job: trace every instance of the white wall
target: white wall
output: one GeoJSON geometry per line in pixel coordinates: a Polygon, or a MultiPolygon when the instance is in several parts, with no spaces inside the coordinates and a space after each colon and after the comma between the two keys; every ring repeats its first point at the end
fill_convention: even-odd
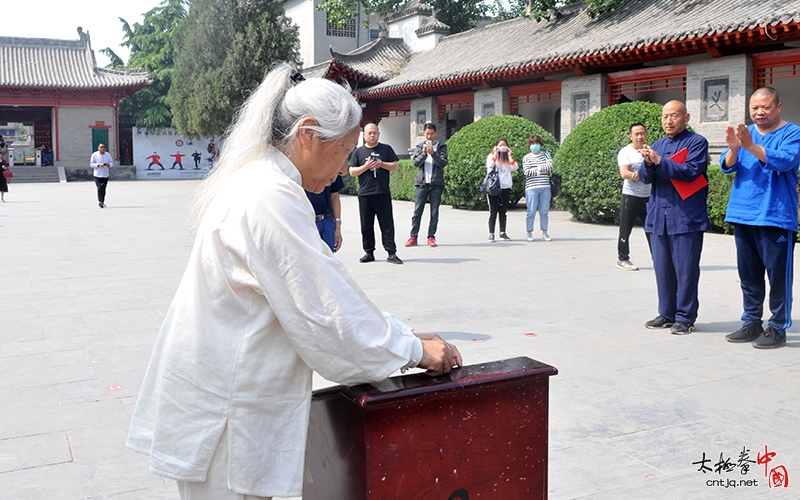
{"type": "Polygon", "coordinates": [[[430,48],[430,40],[420,41],[415,32],[425,21],[427,18],[420,15],[416,15],[391,22],[388,27],[388,33],[390,38],[402,38],[404,41],[413,51],[418,52],[430,48]]]}
{"type": "Polygon", "coordinates": [[[518,111],[518,115],[536,123],[552,134],[554,137],[559,138],[560,132],[556,117],[559,113],[559,111],[562,102],[559,101],[555,102],[548,102],[525,104],[519,105],[518,111]]]}
{"type": "MultiPolygon", "coordinates": [[[[292,22],[298,26],[300,45],[300,56],[304,67],[315,65],[314,25],[315,15],[313,2],[308,0],[287,0],[283,4],[286,15],[292,19],[292,22]]],[[[324,33],[324,23],[323,25],[323,35],[324,33]]]]}
{"type": "Polygon", "coordinates": [[[388,144],[393,148],[398,156],[405,157],[409,155],[409,149],[416,145],[411,145],[408,126],[409,120],[409,116],[392,117],[384,118],[379,122],[379,129],[381,134],[380,138],[380,142],[388,144]]]}

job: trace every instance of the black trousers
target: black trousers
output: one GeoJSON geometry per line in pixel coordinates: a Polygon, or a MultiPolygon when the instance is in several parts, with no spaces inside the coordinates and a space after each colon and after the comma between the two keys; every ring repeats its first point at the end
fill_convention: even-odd
{"type": "MultiPolygon", "coordinates": [[[[621,196],[620,223],[618,243],[618,260],[623,261],[629,260],[629,238],[635,223],[638,217],[643,226],[647,215],[647,210],[646,205],[649,199],[623,194],[621,196]]],[[[649,247],[651,246],[649,233],[645,232],[649,247]]],[[[650,250],[652,255],[652,247],[650,250]]]]}
{"type": "Polygon", "coordinates": [[[501,233],[506,233],[507,213],[511,191],[510,187],[505,189],[501,189],[501,194],[498,196],[492,196],[487,194],[487,198],[489,205],[490,213],[488,221],[489,233],[494,234],[497,217],[499,214],[499,228],[501,233]]]}
{"type": "Polygon", "coordinates": [[[97,189],[97,196],[99,202],[104,203],[106,191],[107,184],[109,179],[105,178],[96,177],[94,178],[97,189]]]}
{"type": "Polygon", "coordinates": [[[376,247],[374,228],[374,222],[377,217],[382,237],[382,243],[385,250],[390,254],[396,253],[395,235],[395,231],[393,219],[392,200],[390,194],[375,194],[377,195],[358,196],[360,216],[363,249],[368,252],[373,252],[376,247]]]}

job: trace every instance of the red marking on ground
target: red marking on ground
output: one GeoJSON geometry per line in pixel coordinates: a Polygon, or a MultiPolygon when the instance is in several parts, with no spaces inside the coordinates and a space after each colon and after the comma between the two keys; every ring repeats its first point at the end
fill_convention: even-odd
{"type": "Polygon", "coordinates": [[[647,474],[646,476],[645,474],[645,479],[654,478],[655,478],[657,477],[653,474],[647,474]]]}
{"type": "Polygon", "coordinates": [[[531,332],[525,333],[525,336],[528,337],[536,337],[537,335],[538,334],[531,332]]]}
{"type": "Polygon", "coordinates": [[[124,389],[124,386],[120,385],[111,385],[113,386],[108,386],[106,389],[110,391],[118,391],[124,389]]]}

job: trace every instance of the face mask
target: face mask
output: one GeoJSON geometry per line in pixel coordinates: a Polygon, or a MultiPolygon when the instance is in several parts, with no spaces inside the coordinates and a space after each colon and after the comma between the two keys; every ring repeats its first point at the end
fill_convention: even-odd
{"type": "Polygon", "coordinates": [[[537,153],[541,151],[541,145],[537,143],[535,143],[530,145],[530,151],[534,153],[537,153]]]}
{"type": "Polygon", "coordinates": [[[506,146],[498,146],[497,149],[497,151],[502,152],[506,152],[508,151],[508,147],[506,146]]]}

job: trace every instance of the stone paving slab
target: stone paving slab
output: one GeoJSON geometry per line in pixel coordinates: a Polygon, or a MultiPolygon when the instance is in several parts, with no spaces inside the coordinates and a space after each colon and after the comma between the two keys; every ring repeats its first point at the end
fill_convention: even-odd
{"type": "MultiPolygon", "coordinates": [[[[755,465],[746,473],[697,471],[703,454],[717,462],[721,453],[735,463],[742,448],[748,449],[752,460],[767,447],[776,454],[771,465],[784,464],[791,479],[800,473],[800,436],[795,432],[800,415],[800,337],[792,327],[786,348],[766,352],[724,342],[724,334],[738,328],[741,302],[733,242],[730,236],[707,234],[701,263],[700,310],[696,332],[682,337],[645,329],[642,324],[656,315],[655,282],[644,236],[638,227],[632,236],[632,259],[642,270],[628,273],[616,269],[616,227],[576,223],[564,212],[551,212],[551,242],[524,242],[524,206],[509,212],[509,242],[487,242],[486,213],[441,208],[437,248],[405,248],[413,205],[407,202],[395,202],[396,239],[404,266],[389,265],[381,248],[376,252],[377,262],[362,265],[357,200],[346,195],[343,199],[344,247],[338,255],[360,285],[379,306],[422,332],[436,332],[459,346],[467,365],[525,355],[557,367],[560,373],[550,379],[549,492],[550,499],[800,498],[800,484],[792,480],[789,488],[768,488],[763,465],[755,465]],[[723,487],[727,479],[758,479],[758,486],[723,487]]],[[[106,209],[98,209],[92,183],[12,184],[5,204],[0,204],[0,252],[5,264],[0,275],[0,499],[178,499],[175,484],[148,473],[147,458],[124,448],[125,434],[156,335],[186,264],[192,243],[186,222],[195,181],[111,182],[106,209]]],[[[315,389],[332,384],[315,375],[315,389]]]]}

